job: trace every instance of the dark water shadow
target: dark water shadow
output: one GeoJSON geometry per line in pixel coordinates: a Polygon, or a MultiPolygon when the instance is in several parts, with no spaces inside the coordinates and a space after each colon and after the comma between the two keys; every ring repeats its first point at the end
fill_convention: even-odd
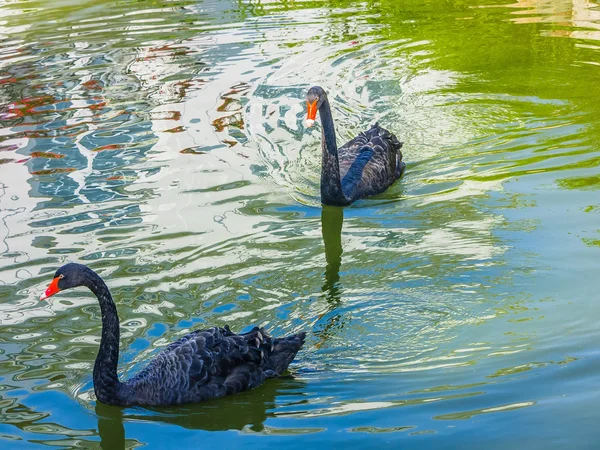
{"type": "MultiPolygon", "coordinates": [[[[275,417],[276,396],[290,395],[289,401],[284,401],[283,406],[290,406],[305,403],[302,392],[306,391],[304,383],[289,375],[278,379],[268,381],[263,385],[251,391],[206,402],[171,407],[125,408],[107,405],[97,402],[95,409],[98,420],[98,431],[100,438],[100,447],[104,450],[122,450],[137,445],[131,442],[126,446],[125,424],[130,421],[176,425],[188,429],[211,431],[244,430],[257,433],[264,432],[266,419],[275,417]]],[[[277,403],[278,408],[282,407],[282,401],[277,403]]]]}

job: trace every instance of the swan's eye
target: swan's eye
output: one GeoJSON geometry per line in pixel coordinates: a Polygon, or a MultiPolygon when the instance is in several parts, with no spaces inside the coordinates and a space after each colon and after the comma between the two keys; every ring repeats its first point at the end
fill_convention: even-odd
{"type": "Polygon", "coordinates": [[[64,277],[63,273],[62,275],[61,273],[58,278],[61,279],[65,278],[64,277]]]}

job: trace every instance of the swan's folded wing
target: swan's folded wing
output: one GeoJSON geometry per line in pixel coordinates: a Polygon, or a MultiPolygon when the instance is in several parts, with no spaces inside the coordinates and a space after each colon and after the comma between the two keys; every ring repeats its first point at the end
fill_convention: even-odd
{"type": "Polygon", "coordinates": [[[200,395],[205,398],[217,397],[223,394],[225,379],[238,367],[249,364],[255,366],[261,363],[261,350],[254,342],[250,342],[244,335],[237,335],[225,328],[214,328],[192,332],[168,346],[152,360],[146,368],[128,382],[131,388],[135,390],[141,403],[143,398],[150,398],[150,404],[181,403],[189,401],[189,396],[200,395]],[[206,392],[198,393],[199,388],[206,392]]]}
{"type": "Polygon", "coordinates": [[[271,338],[263,329],[255,328],[244,334],[233,334],[228,327],[194,331],[168,346],[135,377],[121,385],[121,396],[126,404],[162,405],[196,402],[250,389],[263,383],[265,379],[277,376],[285,370],[304,342],[305,334],[300,333],[279,339],[271,338]]]}
{"type": "Polygon", "coordinates": [[[156,359],[156,363],[170,372],[183,376],[189,377],[191,382],[205,383],[214,377],[225,377],[238,365],[251,362],[260,363],[261,359],[260,351],[254,343],[250,343],[241,335],[237,335],[225,328],[214,327],[206,330],[196,331],[169,345],[156,359]]]}
{"type": "Polygon", "coordinates": [[[366,145],[358,150],[356,157],[346,172],[341,181],[343,191],[347,198],[353,198],[354,192],[358,185],[365,175],[365,168],[370,161],[372,160],[374,152],[372,147],[366,145]]]}

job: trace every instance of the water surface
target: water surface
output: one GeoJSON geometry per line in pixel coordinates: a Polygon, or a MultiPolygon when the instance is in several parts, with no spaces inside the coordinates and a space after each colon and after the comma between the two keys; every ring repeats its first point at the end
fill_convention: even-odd
{"type": "Polygon", "coordinates": [[[408,0],[350,1],[124,1],[3,1],[0,5],[0,437],[2,448],[166,448],[176,441],[181,448],[215,445],[231,448],[346,446],[350,448],[595,448],[600,438],[598,405],[600,224],[600,5],[587,0],[459,1],[441,2],[408,0]],[[229,324],[235,330],[261,324],[276,334],[307,330],[310,336],[287,376],[242,395],[204,404],[165,409],[117,408],[96,404],[90,377],[102,327],[96,299],[83,290],[64,293],[43,304],[36,301],[57,267],[70,260],[88,264],[105,278],[115,297],[122,325],[122,376],[135,372],[164,345],[195,327],[229,324]],[[304,130],[304,94],[315,83],[329,90],[340,144],[377,120],[404,141],[406,176],[385,193],[347,208],[321,208],[319,200],[320,128],[304,130]]]}

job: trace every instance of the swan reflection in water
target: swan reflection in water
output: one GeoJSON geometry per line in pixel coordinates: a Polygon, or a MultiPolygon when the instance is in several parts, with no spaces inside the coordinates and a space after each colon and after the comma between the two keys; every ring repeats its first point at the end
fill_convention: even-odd
{"type": "Polygon", "coordinates": [[[325,277],[325,283],[322,289],[327,296],[328,300],[335,302],[339,301],[340,294],[339,275],[343,251],[341,241],[341,234],[343,222],[343,208],[339,207],[325,206],[324,204],[321,216],[322,234],[324,243],[326,260],[325,277]]]}
{"type": "Polygon", "coordinates": [[[321,287],[328,304],[327,309],[320,317],[319,322],[323,321],[326,323],[318,325],[318,330],[315,331],[315,335],[319,337],[321,342],[316,346],[321,346],[326,339],[334,334],[334,330],[341,328],[344,324],[341,313],[338,308],[341,306],[341,296],[343,292],[339,276],[343,250],[341,241],[341,237],[344,215],[344,208],[342,207],[323,205],[321,217],[322,234],[325,250],[326,267],[325,268],[325,284],[321,287]]]}
{"type": "Polygon", "coordinates": [[[212,431],[243,430],[247,432],[263,433],[267,419],[281,415],[274,412],[276,407],[286,409],[306,402],[302,393],[306,391],[305,383],[288,375],[272,380],[257,388],[234,396],[230,396],[195,404],[191,404],[169,407],[126,408],[107,405],[97,401],[95,409],[98,420],[98,431],[100,438],[100,447],[104,450],[121,450],[138,446],[136,436],[130,436],[126,440],[125,423],[132,421],[150,423],[175,425],[188,429],[212,431]],[[282,395],[291,397],[281,401],[282,395]]]}

